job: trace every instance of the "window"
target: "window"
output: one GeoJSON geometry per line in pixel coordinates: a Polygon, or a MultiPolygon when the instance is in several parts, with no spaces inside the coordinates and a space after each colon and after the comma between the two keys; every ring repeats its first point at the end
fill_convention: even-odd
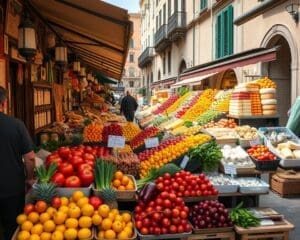
{"type": "Polygon", "coordinates": [[[177,12],[178,10],[178,0],[174,0],[174,12],[177,12]]]}
{"type": "Polygon", "coordinates": [[[171,51],[169,51],[168,54],[168,73],[171,73],[171,51]]]}
{"type": "Polygon", "coordinates": [[[161,79],[161,74],[159,69],[158,74],[158,81],[162,80],[161,79]]]}
{"type": "Polygon", "coordinates": [[[130,48],[134,48],[134,40],[132,39],[130,39],[130,48]]]}
{"type": "Polygon", "coordinates": [[[171,14],[171,0],[168,0],[168,18],[170,18],[171,14]]]}
{"type": "Polygon", "coordinates": [[[206,8],[207,8],[207,0],[200,0],[200,9],[202,10],[206,8]]]}
{"type": "Polygon", "coordinates": [[[166,72],[166,58],[164,55],[163,60],[163,76],[166,72]]]}
{"type": "Polygon", "coordinates": [[[164,4],[163,7],[163,24],[164,24],[168,23],[166,21],[166,4],[164,4]]]}
{"type": "Polygon", "coordinates": [[[134,54],[132,53],[130,53],[129,58],[130,63],[134,63],[134,54]]]}
{"type": "Polygon", "coordinates": [[[135,71],[134,67],[130,67],[129,70],[129,77],[135,77],[135,71]]]}
{"type": "Polygon", "coordinates": [[[132,88],[134,87],[134,81],[129,81],[129,87],[132,88]]]}
{"type": "Polygon", "coordinates": [[[215,39],[216,48],[215,50],[216,58],[221,58],[232,54],[233,52],[233,7],[230,5],[219,13],[216,17],[215,32],[215,39]]]}

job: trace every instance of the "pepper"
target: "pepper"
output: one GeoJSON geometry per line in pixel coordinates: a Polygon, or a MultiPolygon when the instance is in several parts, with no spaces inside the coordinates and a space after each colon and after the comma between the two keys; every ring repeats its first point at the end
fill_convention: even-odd
{"type": "Polygon", "coordinates": [[[140,200],[146,204],[148,203],[156,197],[158,193],[156,186],[154,183],[150,182],[150,183],[145,184],[141,190],[140,191],[138,195],[139,200],[140,200]]]}

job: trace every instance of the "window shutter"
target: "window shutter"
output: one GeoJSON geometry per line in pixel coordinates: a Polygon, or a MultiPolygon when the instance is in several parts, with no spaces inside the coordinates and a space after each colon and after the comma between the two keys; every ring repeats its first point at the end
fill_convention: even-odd
{"type": "Polygon", "coordinates": [[[228,8],[228,55],[233,54],[233,44],[234,46],[233,41],[234,41],[233,34],[233,8],[234,7],[230,6],[228,8]]]}
{"type": "Polygon", "coordinates": [[[228,47],[229,41],[227,40],[229,40],[228,23],[228,10],[226,9],[222,14],[222,24],[223,30],[222,28],[223,37],[222,41],[223,45],[222,53],[222,57],[227,56],[229,53],[229,45],[228,47]]]}
{"type": "Polygon", "coordinates": [[[201,0],[200,7],[201,10],[206,8],[207,6],[207,0],[201,0]]]}
{"type": "Polygon", "coordinates": [[[216,48],[215,55],[216,53],[216,58],[220,58],[221,56],[221,34],[222,36],[221,31],[221,15],[218,15],[216,21],[215,38],[216,48]]]}

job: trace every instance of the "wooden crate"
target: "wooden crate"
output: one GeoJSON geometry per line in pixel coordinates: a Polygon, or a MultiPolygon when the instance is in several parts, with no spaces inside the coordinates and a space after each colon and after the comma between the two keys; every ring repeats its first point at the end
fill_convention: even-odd
{"type": "Polygon", "coordinates": [[[284,197],[295,195],[299,195],[300,193],[300,180],[294,179],[288,179],[282,178],[275,174],[272,176],[271,183],[271,189],[275,192],[284,197]]]}

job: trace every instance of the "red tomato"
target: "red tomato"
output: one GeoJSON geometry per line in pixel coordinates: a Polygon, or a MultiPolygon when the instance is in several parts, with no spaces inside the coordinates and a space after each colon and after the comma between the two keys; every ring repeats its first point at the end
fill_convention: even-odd
{"type": "Polygon", "coordinates": [[[180,211],[179,210],[175,208],[176,209],[172,209],[172,217],[175,218],[179,217],[180,213],[180,211]]]}
{"type": "Polygon", "coordinates": [[[83,156],[84,161],[95,161],[95,156],[90,153],[84,153],[83,156]]]}
{"type": "Polygon", "coordinates": [[[80,173],[85,170],[93,171],[93,169],[89,164],[85,163],[81,164],[80,164],[77,169],[79,173],[80,173]]]}
{"type": "Polygon", "coordinates": [[[48,166],[52,163],[56,163],[58,167],[62,164],[62,160],[60,156],[57,154],[52,154],[48,156],[46,160],[46,165],[48,166]]]}
{"type": "Polygon", "coordinates": [[[178,233],[177,232],[177,227],[175,225],[171,225],[169,228],[169,232],[172,234],[178,233]]]}
{"type": "Polygon", "coordinates": [[[71,152],[73,156],[77,156],[82,157],[83,153],[83,150],[75,150],[71,151],[71,152]]]}
{"type": "Polygon", "coordinates": [[[35,206],[32,204],[26,204],[24,208],[24,213],[28,215],[35,210],[35,206]]]}
{"type": "Polygon", "coordinates": [[[99,207],[103,202],[103,200],[99,197],[95,196],[91,196],[93,197],[90,197],[89,201],[89,205],[90,203],[94,208],[96,211],[99,207]]]}
{"type": "Polygon", "coordinates": [[[67,178],[65,182],[65,186],[68,187],[74,188],[75,187],[80,187],[81,185],[81,179],[80,181],[79,177],[75,176],[71,176],[67,178]]]}
{"type": "Polygon", "coordinates": [[[68,158],[68,157],[71,152],[69,147],[60,147],[58,150],[59,155],[63,158],[65,159],[68,158]]]}
{"type": "Polygon", "coordinates": [[[92,171],[86,169],[82,170],[79,174],[79,177],[81,181],[81,185],[84,187],[88,187],[89,186],[93,183],[94,179],[94,176],[92,171]]]}
{"type": "Polygon", "coordinates": [[[79,165],[84,163],[83,159],[82,158],[82,157],[75,155],[73,155],[69,160],[69,162],[74,166],[72,167],[77,168],[79,165]]]}
{"type": "Polygon", "coordinates": [[[92,153],[93,152],[93,148],[90,146],[85,146],[84,151],[87,153],[92,153]]]}
{"type": "Polygon", "coordinates": [[[61,164],[58,169],[60,173],[61,173],[66,177],[71,176],[73,173],[73,169],[74,171],[72,164],[68,163],[69,162],[65,162],[61,164]]]}
{"type": "Polygon", "coordinates": [[[51,181],[52,182],[54,183],[59,187],[63,186],[65,182],[65,178],[63,174],[61,173],[56,173],[52,176],[51,181]]]}
{"type": "Polygon", "coordinates": [[[61,206],[61,199],[58,197],[53,197],[51,201],[51,206],[57,209],[61,206]]]}
{"type": "Polygon", "coordinates": [[[149,230],[145,227],[142,227],[141,230],[141,234],[144,235],[148,235],[149,234],[149,230]]]}

